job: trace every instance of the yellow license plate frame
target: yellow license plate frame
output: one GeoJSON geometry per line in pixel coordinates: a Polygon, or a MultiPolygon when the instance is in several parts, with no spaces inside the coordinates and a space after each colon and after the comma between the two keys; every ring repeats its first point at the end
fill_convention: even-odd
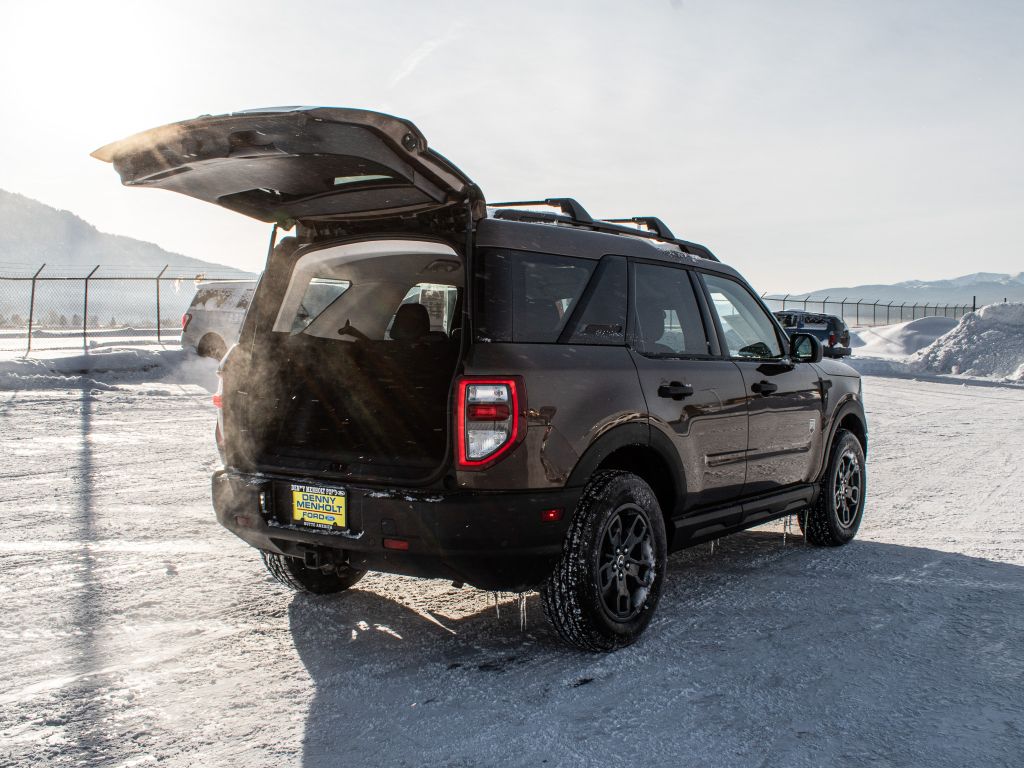
{"type": "Polygon", "coordinates": [[[291,484],[292,504],[292,523],[325,530],[339,530],[348,528],[347,509],[347,493],[344,489],[291,484]]]}

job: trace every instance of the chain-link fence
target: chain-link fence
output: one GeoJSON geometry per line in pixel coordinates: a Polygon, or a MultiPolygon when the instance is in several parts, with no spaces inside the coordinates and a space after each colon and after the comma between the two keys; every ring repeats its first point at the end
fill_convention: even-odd
{"type": "Polygon", "coordinates": [[[808,297],[793,298],[788,294],[784,296],[761,296],[772,311],[787,310],[801,310],[841,317],[850,327],[885,325],[933,316],[937,316],[958,319],[974,310],[973,305],[960,305],[931,302],[905,302],[824,297],[820,298],[808,297]]]}
{"type": "Polygon", "coordinates": [[[86,349],[117,344],[177,344],[180,340],[182,315],[188,307],[199,283],[207,280],[243,279],[245,275],[235,272],[197,274],[194,270],[168,265],[149,273],[117,267],[69,267],[40,265],[35,267],[6,266],[0,273],[0,351],[22,351],[27,354],[33,350],[82,348],[86,349]]]}
{"type": "MultiPolygon", "coordinates": [[[[88,348],[119,344],[178,344],[181,332],[181,317],[193,298],[197,285],[206,280],[245,279],[239,272],[196,274],[192,269],[169,266],[147,273],[110,266],[66,267],[42,265],[38,267],[5,266],[0,273],[0,351],[88,348]]],[[[762,297],[772,310],[799,309],[842,317],[850,326],[883,325],[930,316],[941,316],[956,319],[973,310],[971,305],[835,298],[795,297],[788,295],[762,297]]]]}

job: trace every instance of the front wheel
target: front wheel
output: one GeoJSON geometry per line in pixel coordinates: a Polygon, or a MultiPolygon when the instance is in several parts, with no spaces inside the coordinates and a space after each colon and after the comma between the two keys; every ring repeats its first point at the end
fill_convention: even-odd
{"type": "Polygon", "coordinates": [[[638,639],[652,618],[661,593],[667,561],[667,544],[661,508],[650,486],[638,476],[623,471],[604,471],[595,475],[583,491],[565,540],[561,558],[541,590],[542,605],[546,616],[563,640],[583,650],[605,652],[626,646],[638,639]]]}
{"type": "Polygon", "coordinates": [[[318,594],[331,594],[343,591],[354,585],[365,575],[366,571],[339,565],[332,570],[326,571],[319,569],[307,568],[301,559],[264,551],[261,551],[263,562],[269,572],[277,581],[293,590],[318,594]]]}
{"type": "Polygon", "coordinates": [[[853,539],[859,528],[863,514],[866,492],[866,464],[862,446],[854,434],[840,429],[835,438],[828,468],[820,488],[817,501],[805,511],[798,514],[800,525],[808,543],[820,546],[841,546],[853,539]]]}

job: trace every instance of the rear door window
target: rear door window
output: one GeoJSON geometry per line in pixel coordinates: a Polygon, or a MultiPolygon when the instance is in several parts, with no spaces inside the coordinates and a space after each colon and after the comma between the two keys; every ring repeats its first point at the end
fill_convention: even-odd
{"type": "Polygon", "coordinates": [[[597,261],[569,257],[518,251],[493,250],[483,252],[477,279],[476,303],[477,334],[480,341],[546,342],[552,343],[557,341],[597,266],[597,261]]]}
{"type": "Polygon", "coordinates": [[[681,268],[637,262],[634,266],[633,325],[633,346],[641,354],[656,357],[707,356],[710,352],[708,337],[688,272],[681,268]]]}

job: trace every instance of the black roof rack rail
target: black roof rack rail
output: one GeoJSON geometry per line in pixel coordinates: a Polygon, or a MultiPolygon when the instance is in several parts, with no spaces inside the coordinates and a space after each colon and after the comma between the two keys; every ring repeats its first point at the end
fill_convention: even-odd
{"type": "Polygon", "coordinates": [[[520,201],[489,203],[485,204],[490,207],[516,208],[530,206],[546,206],[558,208],[565,214],[574,221],[585,224],[590,224],[594,220],[578,201],[572,198],[549,198],[544,200],[532,201],[520,201]]]}
{"type": "Polygon", "coordinates": [[[661,219],[651,216],[635,216],[626,218],[607,218],[601,220],[611,223],[632,223],[643,226],[656,234],[660,238],[671,241],[675,239],[674,234],[661,219]]]}
{"type": "Polygon", "coordinates": [[[668,227],[656,217],[636,217],[624,220],[596,220],[573,198],[549,198],[544,200],[486,203],[487,207],[515,209],[530,206],[547,206],[561,209],[561,214],[519,210],[503,210],[494,212],[495,218],[510,220],[541,222],[578,226],[605,233],[629,235],[658,240],[679,246],[686,253],[717,262],[719,260],[709,249],[702,245],[674,237],[668,227]],[[622,225],[620,221],[643,224],[649,228],[645,230],[622,225]]]}

